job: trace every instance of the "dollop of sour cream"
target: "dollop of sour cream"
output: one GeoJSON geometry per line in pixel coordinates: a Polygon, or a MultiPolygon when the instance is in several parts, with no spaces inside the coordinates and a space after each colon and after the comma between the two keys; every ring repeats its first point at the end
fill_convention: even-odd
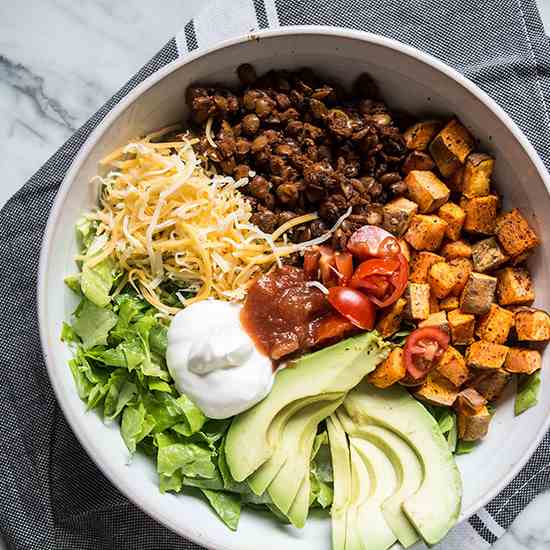
{"type": "Polygon", "coordinates": [[[205,300],[191,305],[179,312],[173,319],[168,331],[167,366],[178,391],[187,395],[209,418],[218,419],[227,418],[240,413],[250,408],[261,400],[270,392],[274,377],[271,361],[257,350],[252,340],[241,326],[239,315],[241,309],[239,305],[217,300],[205,300]]]}

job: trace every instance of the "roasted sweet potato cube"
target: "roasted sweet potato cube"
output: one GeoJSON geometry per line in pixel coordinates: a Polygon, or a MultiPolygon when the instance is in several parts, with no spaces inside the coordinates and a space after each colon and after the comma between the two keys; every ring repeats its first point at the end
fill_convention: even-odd
{"type": "Polygon", "coordinates": [[[447,202],[440,207],[437,213],[448,225],[445,233],[447,238],[452,241],[455,241],[459,239],[466,216],[464,210],[458,205],[451,202],[447,202]]]}
{"type": "Polygon", "coordinates": [[[431,252],[421,251],[414,254],[411,262],[409,280],[416,283],[428,283],[428,276],[430,268],[436,263],[443,262],[445,261],[443,257],[431,252]]]}
{"type": "Polygon", "coordinates": [[[498,217],[496,224],[496,231],[497,237],[505,252],[510,256],[517,256],[537,247],[540,241],[534,231],[532,230],[527,221],[516,208],[511,211],[503,214],[498,217]]]}
{"type": "Polygon", "coordinates": [[[498,280],[497,291],[498,303],[503,306],[508,305],[523,305],[531,303],[535,298],[531,277],[528,270],[524,268],[514,267],[516,268],[508,267],[497,272],[496,275],[498,280]]]}
{"type": "Polygon", "coordinates": [[[403,135],[407,149],[422,151],[426,150],[429,144],[438,132],[442,125],[440,121],[432,120],[420,122],[414,124],[405,131],[403,135]]]}
{"type": "Polygon", "coordinates": [[[428,318],[430,313],[430,288],[428,284],[409,283],[406,290],[404,296],[407,301],[404,314],[408,319],[415,320],[423,320],[428,318]]]}
{"type": "Polygon", "coordinates": [[[489,238],[484,239],[476,243],[472,246],[472,258],[474,270],[481,273],[498,268],[508,260],[508,256],[503,251],[494,236],[489,238]]]}
{"type": "Polygon", "coordinates": [[[419,328],[428,327],[434,327],[438,328],[443,331],[449,333],[449,326],[446,312],[440,311],[435,313],[431,313],[428,318],[418,324],[419,328]]]}
{"type": "Polygon", "coordinates": [[[426,381],[415,393],[416,397],[423,401],[427,402],[434,405],[445,406],[449,407],[453,405],[458,394],[458,391],[454,384],[434,370],[428,376],[426,381]]]}
{"type": "Polygon", "coordinates": [[[407,156],[401,168],[401,170],[405,175],[414,170],[432,170],[435,168],[435,164],[431,156],[424,152],[420,151],[411,151],[407,156]]]}
{"type": "Polygon", "coordinates": [[[443,239],[447,225],[445,221],[434,215],[428,215],[416,214],[413,218],[407,231],[404,237],[407,242],[416,250],[423,250],[434,251],[439,248],[443,239]]]}
{"type": "Polygon", "coordinates": [[[480,369],[497,369],[503,367],[509,348],[503,345],[480,340],[472,343],[468,348],[466,354],[466,362],[469,367],[480,369]]]}
{"type": "Polygon", "coordinates": [[[473,138],[466,128],[456,119],[452,119],[435,137],[429,146],[429,150],[439,170],[444,177],[448,177],[461,167],[465,160],[472,150],[474,145],[473,138]]]}
{"type": "Polygon", "coordinates": [[[406,368],[404,358],[404,353],[402,348],[394,348],[386,360],[375,369],[367,378],[370,383],[379,388],[387,388],[400,380],[406,375],[406,368]]]}
{"type": "Polygon", "coordinates": [[[472,249],[471,245],[462,240],[458,240],[454,242],[449,242],[445,244],[441,250],[441,254],[448,260],[451,260],[455,258],[470,258],[472,254],[472,249]]]}
{"type": "Polygon", "coordinates": [[[487,435],[491,419],[491,415],[485,406],[481,411],[474,415],[466,415],[459,413],[457,414],[458,434],[460,439],[466,441],[473,441],[481,439],[487,435]]]}
{"type": "Polygon", "coordinates": [[[479,234],[491,235],[495,233],[498,202],[498,197],[494,195],[489,195],[481,197],[465,198],[460,201],[460,206],[464,209],[466,216],[463,228],[466,231],[479,234]]]}
{"type": "Polygon", "coordinates": [[[483,153],[472,153],[467,158],[464,166],[463,183],[462,193],[469,198],[477,196],[484,196],[490,194],[490,188],[491,178],[494,166],[494,159],[488,155],[483,153]]]}
{"type": "Polygon", "coordinates": [[[447,313],[447,316],[451,333],[451,340],[454,345],[466,345],[472,342],[473,338],[475,323],[475,316],[461,312],[460,309],[456,309],[447,313]]]}
{"type": "Polygon", "coordinates": [[[383,225],[384,229],[397,236],[403,235],[409,226],[413,216],[415,215],[418,209],[418,205],[404,197],[399,197],[386,204],[383,208],[383,225]]]}
{"type": "Polygon", "coordinates": [[[495,370],[479,371],[473,379],[468,382],[468,386],[476,389],[483,397],[489,401],[494,401],[500,396],[511,378],[511,374],[507,373],[504,369],[493,369],[495,370]]]}
{"type": "Polygon", "coordinates": [[[406,241],[402,238],[398,239],[397,240],[401,250],[401,252],[403,255],[407,260],[409,263],[411,260],[411,250],[410,246],[407,241],[406,241]]]}
{"type": "Polygon", "coordinates": [[[430,306],[429,304],[430,310],[430,315],[440,312],[439,301],[433,294],[434,293],[430,293],[430,306]]]}
{"type": "Polygon", "coordinates": [[[396,302],[384,311],[376,326],[376,330],[385,338],[389,337],[398,332],[407,302],[406,298],[399,298],[396,302]]]}
{"type": "Polygon", "coordinates": [[[429,272],[428,281],[431,291],[436,298],[441,299],[447,297],[457,283],[458,281],[457,271],[455,267],[445,262],[439,262],[432,265],[429,272]]]}
{"type": "Polygon", "coordinates": [[[449,189],[432,171],[412,170],[406,177],[404,181],[407,186],[409,199],[417,203],[421,213],[427,213],[435,211],[441,206],[448,201],[450,193],[449,189]]]}
{"type": "Polygon", "coordinates": [[[473,388],[466,388],[459,393],[454,405],[455,410],[461,414],[469,416],[479,413],[487,404],[487,400],[473,388]]]}
{"type": "Polygon", "coordinates": [[[510,348],[503,368],[508,372],[516,374],[531,374],[540,369],[542,362],[541,354],[538,350],[514,347],[510,348]]]}
{"type": "Polygon", "coordinates": [[[454,386],[459,387],[469,378],[469,370],[461,353],[456,348],[449,346],[445,351],[439,360],[436,367],[437,371],[445,378],[449,380],[454,386]]]}
{"type": "Polygon", "coordinates": [[[515,312],[515,323],[517,336],[520,341],[531,341],[538,342],[550,340],[550,316],[545,311],[533,309],[522,309],[515,312]]]}
{"type": "Polygon", "coordinates": [[[469,276],[466,284],[462,292],[460,301],[461,305],[461,310],[465,313],[469,313],[479,315],[483,315],[489,311],[491,305],[494,301],[495,292],[497,284],[497,278],[483,274],[472,272],[469,276]]]}
{"type": "Polygon", "coordinates": [[[451,291],[451,295],[460,297],[464,288],[466,285],[473,268],[471,260],[467,258],[456,258],[449,261],[449,264],[455,269],[456,279],[456,283],[451,291]]]}
{"type": "Polygon", "coordinates": [[[459,300],[458,296],[448,296],[448,297],[440,301],[439,304],[440,309],[447,312],[459,308],[459,300]]]}
{"type": "Polygon", "coordinates": [[[457,193],[462,193],[463,185],[464,166],[460,166],[451,176],[446,179],[446,182],[451,191],[457,193]]]}
{"type": "Polygon", "coordinates": [[[507,341],[510,331],[514,325],[514,316],[513,312],[507,310],[493,303],[489,311],[479,319],[476,329],[477,336],[483,340],[498,344],[503,344],[507,341]]]}

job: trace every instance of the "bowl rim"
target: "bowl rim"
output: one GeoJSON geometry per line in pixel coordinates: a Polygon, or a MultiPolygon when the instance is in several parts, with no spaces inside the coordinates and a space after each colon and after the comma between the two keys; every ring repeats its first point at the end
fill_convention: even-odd
{"type": "MultiPolygon", "coordinates": [[[[370,43],[396,51],[423,63],[451,78],[475,97],[503,123],[526,153],[550,194],[550,175],[535,149],[514,121],[489,95],[460,73],[436,57],[396,40],[372,33],[344,28],[315,25],[301,25],[254,31],[221,41],[210,47],[190,52],[169,63],[148,77],[128,93],[103,119],[86,139],[71,164],[60,186],[49,215],[41,246],[37,285],[37,305],[41,346],[49,378],[58,402],[73,432],[90,457],[110,482],[143,511],[164,526],[169,528],[177,534],[213,550],[224,550],[223,546],[203,533],[199,539],[192,528],[180,523],[176,525],[164,517],[161,511],[149,509],[143,496],[130,484],[119,479],[110,464],[99,460],[99,447],[82,427],[78,418],[72,415],[61,385],[55,362],[48,349],[47,276],[49,252],[53,245],[52,237],[66,197],[84,161],[104,133],[124,111],[145,92],[172,73],[201,57],[226,48],[250,41],[288,36],[314,35],[345,38],[370,43]]],[[[495,497],[518,473],[531,457],[550,427],[550,415],[546,420],[520,460],[511,467],[508,472],[494,483],[493,487],[462,512],[456,524],[468,519],[495,497]]]]}

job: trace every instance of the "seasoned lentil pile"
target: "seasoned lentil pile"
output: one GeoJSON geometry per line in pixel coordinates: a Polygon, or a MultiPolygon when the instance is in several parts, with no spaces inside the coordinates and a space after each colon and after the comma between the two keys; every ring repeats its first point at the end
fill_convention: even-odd
{"type": "Polygon", "coordinates": [[[324,234],[339,217],[352,207],[352,213],[334,234],[332,245],[338,249],[345,247],[348,237],[363,224],[380,224],[382,220],[382,206],[392,198],[405,193],[406,187],[402,180],[407,168],[407,149],[397,118],[380,99],[376,86],[368,75],[364,74],[357,79],[350,94],[334,83],[324,80],[307,68],[298,72],[270,71],[259,78],[251,65],[241,65],[237,70],[241,86],[236,92],[224,87],[194,86],[188,89],[187,96],[193,123],[199,126],[201,138],[199,149],[216,167],[219,172],[239,179],[254,174],[242,190],[249,198],[254,210],[253,222],[269,234],[288,220],[305,213],[318,212],[319,218],[292,230],[290,238],[298,243],[324,234]],[[206,129],[209,125],[216,148],[206,137],[206,129]]]}

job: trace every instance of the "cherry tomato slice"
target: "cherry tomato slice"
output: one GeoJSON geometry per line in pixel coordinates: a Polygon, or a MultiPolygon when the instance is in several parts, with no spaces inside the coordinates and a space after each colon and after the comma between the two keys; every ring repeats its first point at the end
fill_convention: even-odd
{"type": "Polygon", "coordinates": [[[340,340],[352,332],[357,330],[354,324],[344,317],[335,312],[321,319],[315,331],[314,338],[314,342],[316,345],[328,341],[340,340]]]}
{"type": "Polygon", "coordinates": [[[328,298],[329,303],[342,315],[358,327],[365,330],[370,330],[374,327],[375,315],[375,309],[374,305],[368,297],[358,290],[347,287],[340,286],[336,286],[329,289],[328,298]]]}
{"type": "Polygon", "coordinates": [[[338,273],[335,266],[335,254],[333,249],[327,246],[320,246],[319,249],[320,256],[319,260],[320,278],[322,283],[328,288],[337,285],[339,280],[338,273]]]}
{"type": "Polygon", "coordinates": [[[450,339],[448,334],[442,330],[436,327],[423,327],[412,332],[407,339],[404,349],[405,362],[408,374],[413,378],[417,380],[425,376],[447,348],[449,344],[450,339]]]}
{"type": "Polygon", "coordinates": [[[364,289],[371,300],[379,307],[386,307],[396,301],[404,293],[408,280],[408,262],[399,251],[395,256],[382,258],[371,258],[361,263],[355,271],[350,283],[353,288],[359,288],[364,289]]]}
{"type": "Polygon", "coordinates": [[[319,267],[320,251],[314,248],[310,248],[305,251],[304,255],[303,268],[305,276],[307,280],[316,280],[318,276],[319,267]]]}
{"type": "Polygon", "coordinates": [[[345,286],[347,285],[352,277],[353,273],[353,257],[350,253],[346,252],[336,252],[334,258],[336,271],[338,272],[339,282],[340,285],[345,286]]]}
{"type": "Polygon", "coordinates": [[[385,244],[387,248],[389,242],[393,241],[397,242],[395,238],[387,231],[377,226],[371,225],[365,225],[354,232],[348,241],[347,246],[349,251],[360,259],[366,259],[370,257],[375,257],[381,255],[386,255],[383,249],[379,255],[379,250],[383,242],[390,238],[392,240],[385,244]]]}

